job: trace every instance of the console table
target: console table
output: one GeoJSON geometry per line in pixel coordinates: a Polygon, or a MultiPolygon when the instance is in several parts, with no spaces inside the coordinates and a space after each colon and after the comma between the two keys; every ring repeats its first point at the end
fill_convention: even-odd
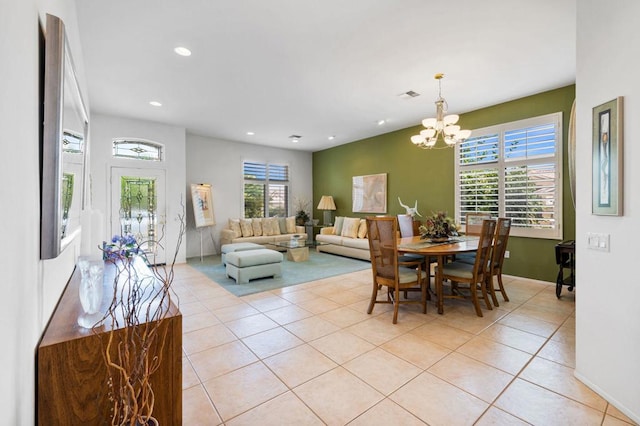
{"type": "MultiPolygon", "coordinates": [[[[59,425],[78,424],[89,425],[110,423],[110,404],[108,400],[106,380],[106,368],[103,360],[101,340],[106,343],[110,329],[102,326],[97,334],[76,324],[82,310],[78,294],[80,273],[77,267],[66,287],[45,331],[37,350],[37,421],[39,425],[59,425]]],[[[163,325],[168,331],[161,365],[151,378],[155,399],[153,415],[161,425],[182,425],[182,317],[177,307],[172,303],[163,325]]],[[[113,292],[114,265],[106,263],[103,285],[102,313],[109,306],[113,292]]]]}

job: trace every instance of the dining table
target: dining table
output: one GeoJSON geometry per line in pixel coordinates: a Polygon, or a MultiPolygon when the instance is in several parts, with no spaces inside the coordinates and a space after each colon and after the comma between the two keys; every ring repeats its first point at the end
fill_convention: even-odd
{"type": "Polygon", "coordinates": [[[455,236],[451,237],[446,241],[434,241],[417,236],[400,238],[398,241],[398,254],[404,254],[409,253],[422,255],[436,258],[438,267],[436,268],[435,281],[435,285],[438,313],[443,315],[443,283],[442,272],[444,263],[448,257],[464,253],[475,252],[478,248],[479,236],[455,236]]]}

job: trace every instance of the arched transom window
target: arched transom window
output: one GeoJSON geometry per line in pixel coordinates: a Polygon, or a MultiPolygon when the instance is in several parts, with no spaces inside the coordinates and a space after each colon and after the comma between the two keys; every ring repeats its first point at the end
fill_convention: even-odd
{"type": "Polygon", "coordinates": [[[115,139],[113,142],[113,157],[153,161],[163,161],[163,146],[157,143],[140,139],[115,139]]]}

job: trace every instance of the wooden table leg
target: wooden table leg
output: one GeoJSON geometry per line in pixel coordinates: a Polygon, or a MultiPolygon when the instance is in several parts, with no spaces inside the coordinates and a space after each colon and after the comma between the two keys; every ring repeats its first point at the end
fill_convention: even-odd
{"type": "Polygon", "coordinates": [[[435,281],[437,302],[438,314],[443,314],[443,284],[442,275],[443,277],[442,270],[444,261],[443,260],[444,256],[438,254],[437,259],[438,268],[437,266],[435,281]]]}

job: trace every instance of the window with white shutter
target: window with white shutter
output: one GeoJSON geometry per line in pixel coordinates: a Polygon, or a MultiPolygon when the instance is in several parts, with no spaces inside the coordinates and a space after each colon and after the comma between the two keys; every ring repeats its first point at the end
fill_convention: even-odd
{"type": "Polygon", "coordinates": [[[467,213],[480,212],[490,213],[492,217],[504,217],[512,219],[511,235],[528,237],[562,239],[562,112],[547,115],[480,129],[473,130],[472,137],[456,146],[456,220],[463,225],[467,213]]]}
{"type": "Polygon", "coordinates": [[[243,164],[244,186],[244,218],[273,217],[287,217],[289,209],[289,169],[287,165],[272,164],[246,161],[243,164]]]}

